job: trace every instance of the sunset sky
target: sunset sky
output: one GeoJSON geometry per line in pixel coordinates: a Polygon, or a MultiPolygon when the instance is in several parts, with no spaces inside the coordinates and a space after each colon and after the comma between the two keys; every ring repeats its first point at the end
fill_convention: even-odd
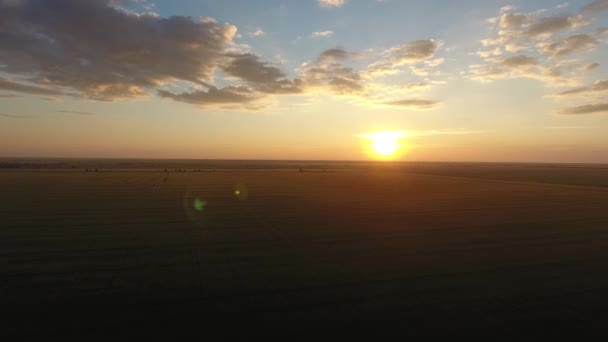
{"type": "Polygon", "coordinates": [[[393,158],[401,160],[574,162],[608,163],[608,0],[558,1],[433,0],[417,1],[381,0],[266,0],[262,1],[142,0],[0,0],[0,157],[108,157],[153,158],[365,160],[376,158],[369,152],[370,136],[379,132],[392,132],[399,137],[401,152],[393,158]]]}

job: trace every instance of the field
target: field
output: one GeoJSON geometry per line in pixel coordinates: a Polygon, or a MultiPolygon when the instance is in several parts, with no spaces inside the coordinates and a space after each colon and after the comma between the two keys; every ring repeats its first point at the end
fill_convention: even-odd
{"type": "Polygon", "coordinates": [[[236,337],[264,334],[323,337],[325,333],[424,336],[478,335],[498,339],[562,337],[569,334],[581,337],[605,333],[608,299],[608,166],[599,165],[557,165],[410,163],[123,161],[98,160],[46,161],[13,160],[0,162],[0,305],[5,316],[1,334],[47,339],[69,336],[103,340],[118,336],[145,337],[215,336],[236,337]]]}

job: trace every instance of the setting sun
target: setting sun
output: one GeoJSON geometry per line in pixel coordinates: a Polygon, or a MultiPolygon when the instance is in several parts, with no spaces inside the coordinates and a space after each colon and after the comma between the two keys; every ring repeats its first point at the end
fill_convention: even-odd
{"type": "Polygon", "coordinates": [[[364,134],[360,136],[362,137],[371,140],[370,148],[374,155],[383,158],[389,158],[395,156],[401,148],[399,141],[402,138],[406,137],[405,133],[401,131],[395,132],[381,132],[370,134],[364,134]]]}

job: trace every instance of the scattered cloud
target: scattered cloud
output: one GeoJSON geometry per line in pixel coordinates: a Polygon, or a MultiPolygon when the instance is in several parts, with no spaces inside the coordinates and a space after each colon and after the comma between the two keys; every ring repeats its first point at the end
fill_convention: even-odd
{"type": "MultiPolygon", "coordinates": [[[[120,7],[122,0],[60,0],[44,2],[34,0],[0,1],[0,80],[0,91],[40,95],[50,100],[67,96],[75,98],[109,101],[154,95],[207,108],[211,107],[259,110],[277,96],[307,94],[321,92],[361,99],[366,103],[388,103],[395,106],[427,109],[436,106],[436,102],[429,100],[398,100],[375,92],[369,80],[374,75],[410,71],[410,85],[400,86],[401,92],[427,89],[433,82],[429,79],[429,70],[443,63],[445,59],[434,57],[441,43],[431,39],[419,40],[374,52],[351,52],[339,47],[323,51],[314,61],[305,63],[292,72],[283,71],[281,64],[271,63],[252,51],[250,46],[234,43],[238,28],[228,23],[219,23],[210,17],[161,16],[150,11],[150,6],[142,13],[120,7]]],[[[341,7],[347,3],[343,0],[318,0],[321,7],[341,7]]],[[[333,30],[312,32],[312,37],[330,37],[333,30]]],[[[258,27],[247,35],[253,37],[264,36],[264,30],[258,27]]],[[[86,114],[90,113],[59,109],[61,113],[86,114]]],[[[145,8],[143,2],[134,7],[145,8]]],[[[0,95],[7,99],[13,95],[0,95]]]]}
{"type": "Polygon", "coordinates": [[[555,7],[558,9],[563,9],[569,7],[569,3],[568,2],[564,2],[564,3],[559,4],[555,7]]]}
{"type": "MultiPolygon", "coordinates": [[[[518,13],[514,7],[510,6],[501,8],[499,16],[487,20],[490,25],[490,33],[488,37],[480,41],[481,47],[476,53],[483,62],[470,64],[468,74],[470,78],[484,82],[489,82],[501,79],[524,78],[534,79],[544,83],[547,87],[573,87],[580,86],[582,79],[582,72],[596,68],[600,65],[596,63],[581,63],[578,56],[583,53],[597,49],[603,41],[597,37],[601,34],[599,30],[587,32],[579,32],[593,21],[583,15],[562,15],[541,17],[542,11],[538,11],[534,13],[518,13]]],[[[559,8],[565,8],[566,4],[561,4],[559,8]]]]}
{"type": "Polygon", "coordinates": [[[346,0],[317,0],[318,5],[321,7],[326,8],[337,7],[341,7],[346,4],[346,0]]]}
{"type": "Polygon", "coordinates": [[[598,113],[608,113],[608,103],[598,103],[596,104],[591,104],[573,107],[567,108],[561,111],[560,114],[567,115],[580,115],[598,113]]]}
{"type": "Polygon", "coordinates": [[[325,30],[327,31],[321,31],[313,32],[311,35],[311,37],[315,38],[322,37],[329,37],[333,35],[334,33],[334,32],[330,30],[325,30]]]}

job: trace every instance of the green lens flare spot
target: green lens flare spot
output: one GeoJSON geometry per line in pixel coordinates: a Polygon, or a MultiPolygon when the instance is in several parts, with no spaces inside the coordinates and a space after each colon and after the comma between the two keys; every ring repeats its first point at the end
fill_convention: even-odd
{"type": "Polygon", "coordinates": [[[193,208],[197,211],[202,212],[205,208],[207,206],[207,202],[198,198],[195,198],[193,202],[193,208]]]}

